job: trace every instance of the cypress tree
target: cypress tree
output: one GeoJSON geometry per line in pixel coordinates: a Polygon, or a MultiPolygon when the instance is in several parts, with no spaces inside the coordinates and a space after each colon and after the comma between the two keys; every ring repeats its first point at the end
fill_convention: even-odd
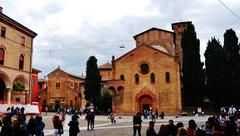
{"type": "Polygon", "coordinates": [[[97,60],[94,56],[90,56],[87,62],[86,72],[86,76],[84,85],[85,91],[84,89],[85,98],[88,102],[93,104],[96,109],[96,102],[98,98],[99,100],[101,93],[101,78],[97,64],[97,60]]]}
{"type": "Polygon", "coordinates": [[[188,106],[200,106],[202,101],[205,81],[204,83],[204,77],[203,64],[200,59],[200,42],[196,35],[195,29],[193,25],[189,25],[182,35],[182,39],[181,43],[183,52],[183,61],[182,70],[183,78],[182,76],[183,82],[183,96],[185,101],[185,105],[188,106]]]}
{"type": "Polygon", "coordinates": [[[234,83],[233,77],[235,79],[238,72],[238,66],[240,59],[239,54],[239,50],[238,39],[234,30],[230,29],[228,29],[224,34],[224,47],[223,45],[226,55],[226,64],[225,69],[226,67],[224,74],[225,72],[225,80],[226,78],[225,85],[225,91],[228,93],[226,97],[228,97],[230,101],[229,100],[230,104],[234,103],[238,100],[237,95],[239,98],[239,91],[235,90],[239,87],[236,86],[236,79],[234,83]]]}
{"type": "Polygon", "coordinates": [[[209,41],[208,41],[206,50],[204,54],[205,58],[206,76],[206,83],[207,81],[206,90],[206,95],[215,105],[217,107],[221,105],[225,102],[223,97],[225,93],[224,90],[224,85],[225,79],[224,79],[225,63],[225,53],[218,39],[213,38],[209,41]]]}

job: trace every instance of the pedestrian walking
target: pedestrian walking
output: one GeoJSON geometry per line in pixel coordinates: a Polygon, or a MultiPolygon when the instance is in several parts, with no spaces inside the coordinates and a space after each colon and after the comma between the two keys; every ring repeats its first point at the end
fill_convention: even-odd
{"type": "Polygon", "coordinates": [[[141,122],[142,124],[141,114],[139,111],[138,114],[137,112],[135,116],[133,116],[133,136],[136,136],[137,131],[138,132],[138,136],[141,136],[141,122]]]}
{"type": "Polygon", "coordinates": [[[53,125],[54,127],[53,132],[53,136],[61,136],[61,133],[62,135],[64,131],[63,130],[63,124],[62,123],[65,119],[64,114],[62,114],[61,116],[61,120],[59,116],[60,115],[54,115],[52,119],[53,125]]]}
{"type": "Polygon", "coordinates": [[[79,126],[78,117],[77,115],[73,115],[71,120],[68,124],[69,128],[70,126],[69,131],[69,136],[77,136],[77,135],[80,131],[78,124],[79,126]]]}

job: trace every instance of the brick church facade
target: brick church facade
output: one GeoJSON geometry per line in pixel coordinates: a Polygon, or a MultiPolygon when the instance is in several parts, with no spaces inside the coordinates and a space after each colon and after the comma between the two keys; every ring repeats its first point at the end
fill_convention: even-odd
{"type": "Polygon", "coordinates": [[[157,28],[152,28],[134,36],[136,43],[136,48],[119,57],[119,58],[112,57],[112,63],[107,63],[99,66],[100,74],[101,74],[104,85],[103,87],[111,93],[113,98],[112,106],[112,110],[118,114],[129,115],[146,110],[150,110],[153,112],[163,112],[169,115],[173,115],[180,114],[182,109],[181,96],[181,84],[180,77],[182,60],[181,39],[181,35],[184,30],[191,22],[179,22],[172,24],[173,32],[157,28]]]}

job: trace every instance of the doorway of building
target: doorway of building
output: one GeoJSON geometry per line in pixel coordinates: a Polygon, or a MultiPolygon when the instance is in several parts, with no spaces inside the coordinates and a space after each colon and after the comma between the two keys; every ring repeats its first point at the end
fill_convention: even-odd
{"type": "Polygon", "coordinates": [[[4,99],[4,92],[6,88],[6,86],[4,81],[1,77],[0,80],[0,103],[3,103],[4,99]]]}
{"type": "Polygon", "coordinates": [[[139,111],[142,113],[144,113],[144,110],[150,111],[152,107],[153,103],[153,100],[151,96],[147,95],[144,95],[140,97],[139,100],[139,111]]]}
{"type": "Polygon", "coordinates": [[[58,100],[56,100],[54,104],[54,109],[55,111],[59,111],[60,109],[60,101],[58,100]]]}
{"type": "Polygon", "coordinates": [[[143,104],[143,112],[146,111],[150,111],[150,104],[143,104]]]}

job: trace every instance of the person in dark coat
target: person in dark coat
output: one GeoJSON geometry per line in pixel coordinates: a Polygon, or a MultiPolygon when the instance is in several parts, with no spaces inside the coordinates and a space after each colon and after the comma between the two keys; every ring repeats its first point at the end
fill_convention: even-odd
{"type": "Polygon", "coordinates": [[[138,112],[133,118],[133,136],[136,136],[136,132],[138,132],[138,135],[141,136],[141,125],[142,121],[140,112],[138,112]]]}
{"type": "Polygon", "coordinates": [[[19,116],[17,116],[13,118],[13,123],[12,121],[13,129],[13,136],[28,136],[27,131],[22,127],[21,126],[21,120],[19,116]]]}
{"type": "Polygon", "coordinates": [[[146,132],[146,136],[157,136],[157,134],[154,129],[154,123],[155,122],[151,121],[149,122],[149,126],[146,132]]]}
{"type": "Polygon", "coordinates": [[[94,112],[91,112],[90,117],[90,124],[91,130],[94,130],[94,128],[95,116],[94,112]]]}
{"type": "Polygon", "coordinates": [[[176,136],[177,132],[177,128],[174,124],[173,120],[169,120],[169,124],[167,126],[167,130],[168,130],[167,134],[172,136],[176,136]]]}
{"type": "Polygon", "coordinates": [[[90,112],[88,112],[86,116],[85,120],[87,120],[87,130],[89,131],[90,130],[89,127],[90,129],[91,117],[90,112]]]}
{"type": "Polygon", "coordinates": [[[0,133],[0,136],[13,136],[13,128],[11,124],[12,124],[11,119],[11,115],[4,115],[2,118],[3,125],[0,133]]]}
{"type": "Polygon", "coordinates": [[[70,125],[69,132],[69,136],[77,136],[77,135],[80,131],[78,124],[79,126],[78,117],[77,115],[73,115],[72,118],[72,119],[68,124],[69,127],[70,125]]]}
{"type": "Polygon", "coordinates": [[[44,136],[43,130],[45,126],[45,124],[42,120],[42,117],[37,115],[35,118],[35,128],[36,136],[44,136]]]}
{"type": "Polygon", "coordinates": [[[34,136],[35,132],[35,118],[34,120],[33,116],[31,116],[28,122],[27,127],[27,131],[29,136],[34,136]]]}

